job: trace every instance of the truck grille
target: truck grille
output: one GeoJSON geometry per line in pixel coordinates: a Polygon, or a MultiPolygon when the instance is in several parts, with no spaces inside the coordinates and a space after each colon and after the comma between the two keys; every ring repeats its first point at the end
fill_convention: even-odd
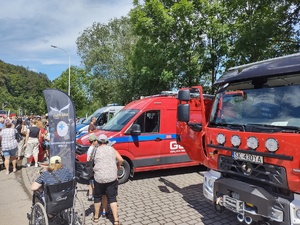
{"type": "Polygon", "coordinates": [[[86,153],[89,147],[90,146],[84,146],[77,144],[76,145],[76,154],[81,155],[86,153]]]}
{"type": "Polygon", "coordinates": [[[275,186],[281,188],[287,189],[288,187],[286,177],[286,173],[285,168],[279,166],[268,164],[258,164],[236,160],[230,157],[226,156],[219,156],[219,168],[220,172],[233,176],[243,177],[254,181],[258,181],[269,186],[275,186]],[[245,170],[245,164],[248,170],[245,170]]]}

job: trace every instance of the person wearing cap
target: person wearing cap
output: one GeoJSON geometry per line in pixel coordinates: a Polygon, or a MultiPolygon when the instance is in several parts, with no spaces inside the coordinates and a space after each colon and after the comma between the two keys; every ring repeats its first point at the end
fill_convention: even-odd
{"type": "MultiPolygon", "coordinates": [[[[91,144],[87,152],[87,161],[91,160],[91,154],[92,154],[94,149],[98,147],[98,138],[95,134],[91,134],[89,137],[89,141],[91,144]]],[[[101,201],[102,207],[102,216],[105,217],[108,215],[107,208],[107,199],[106,195],[103,195],[102,198],[102,203],[101,201]]],[[[89,183],[88,200],[89,201],[93,201],[94,199],[93,195],[94,185],[94,178],[92,178],[89,183]]]]}
{"type": "Polygon", "coordinates": [[[107,145],[110,144],[106,135],[102,134],[97,139],[99,144],[94,157],[94,209],[94,215],[92,221],[97,223],[99,220],[100,202],[103,195],[106,195],[109,204],[113,215],[114,221],[114,225],[120,224],[118,217],[117,204],[118,184],[117,173],[123,163],[123,159],[119,153],[112,146],[107,145]]]}
{"type": "MultiPolygon", "coordinates": [[[[87,152],[87,161],[90,161],[91,159],[91,155],[94,149],[98,146],[97,137],[95,134],[93,134],[89,136],[89,141],[91,145],[90,146],[87,152]]],[[[93,195],[94,181],[93,177],[89,182],[88,199],[88,201],[92,201],[94,200],[93,195]]]]}
{"type": "Polygon", "coordinates": [[[6,175],[10,174],[9,173],[9,168],[10,158],[12,161],[13,168],[13,172],[17,172],[16,165],[16,157],[18,148],[18,144],[16,139],[16,135],[17,131],[14,127],[14,126],[11,120],[9,119],[5,119],[4,124],[5,127],[4,128],[1,132],[1,137],[2,141],[1,142],[2,148],[2,152],[5,159],[4,163],[6,170],[6,175]]]}
{"type": "Polygon", "coordinates": [[[48,165],[47,171],[41,173],[41,175],[32,183],[31,190],[35,191],[41,188],[45,184],[50,184],[48,185],[56,184],[60,182],[66,182],[72,179],[73,179],[73,175],[68,169],[63,167],[61,157],[59,156],[54,156],[50,158],[49,167],[48,165]]]}

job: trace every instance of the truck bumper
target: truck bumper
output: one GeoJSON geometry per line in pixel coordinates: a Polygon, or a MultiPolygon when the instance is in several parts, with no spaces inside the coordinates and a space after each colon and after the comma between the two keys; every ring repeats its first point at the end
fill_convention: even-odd
{"type": "Polygon", "coordinates": [[[292,200],[281,198],[276,198],[261,187],[250,185],[247,183],[227,178],[221,178],[221,173],[211,170],[204,173],[203,193],[206,198],[212,202],[215,202],[221,196],[219,203],[222,206],[238,214],[238,218],[243,218],[250,217],[255,221],[264,221],[269,220],[278,222],[278,224],[300,225],[300,195],[295,193],[292,200]]]}
{"type": "MultiPolygon", "coordinates": [[[[297,211],[300,206],[300,200],[299,195],[294,195],[294,199],[293,201],[283,198],[274,196],[261,187],[253,185],[243,182],[229,178],[220,178],[215,181],[213,193],[215,202],[219,197],[219,204],[224,207],[240,215],[238,218],[249,218],[254,221],[267,221],[265,220],[275,221],[279,224],[285,225],[290,224],[298,225],[300,221],[297,215],[297,211]]],[[[300,210],[299,213],[300,216],[300,210]]]]}
{"type": "Polygon", "coordinates": [[[213,192],[214,186],[215,181],[220,178],[221,174],[220,173],[213,170],[210,170],[204,173],[203,191],[203,194],[208,200],[213,202],[214,200],[214,196],[213,192]]]}

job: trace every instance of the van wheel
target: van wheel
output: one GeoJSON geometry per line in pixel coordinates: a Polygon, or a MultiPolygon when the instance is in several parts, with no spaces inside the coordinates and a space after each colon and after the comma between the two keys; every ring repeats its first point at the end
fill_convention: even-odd
{"type": "Polygon", "coordinates": [[[118,172],[118,183],[120,184],[124,183],[128,180],[130,173],[130,166],[128,162],[124,159],[123,164],[120,168],[120,170],[118,172]]]}

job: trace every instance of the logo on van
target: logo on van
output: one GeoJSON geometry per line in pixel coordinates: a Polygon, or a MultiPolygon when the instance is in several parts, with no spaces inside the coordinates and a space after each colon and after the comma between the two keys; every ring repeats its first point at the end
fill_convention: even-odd
{"type": "Polygon", "coordinates": [[[181,145],[177,144],[177,142],[175,141],[171,141],[170,144],[170,153],[185,152],[185,150],[181,145]]]}

